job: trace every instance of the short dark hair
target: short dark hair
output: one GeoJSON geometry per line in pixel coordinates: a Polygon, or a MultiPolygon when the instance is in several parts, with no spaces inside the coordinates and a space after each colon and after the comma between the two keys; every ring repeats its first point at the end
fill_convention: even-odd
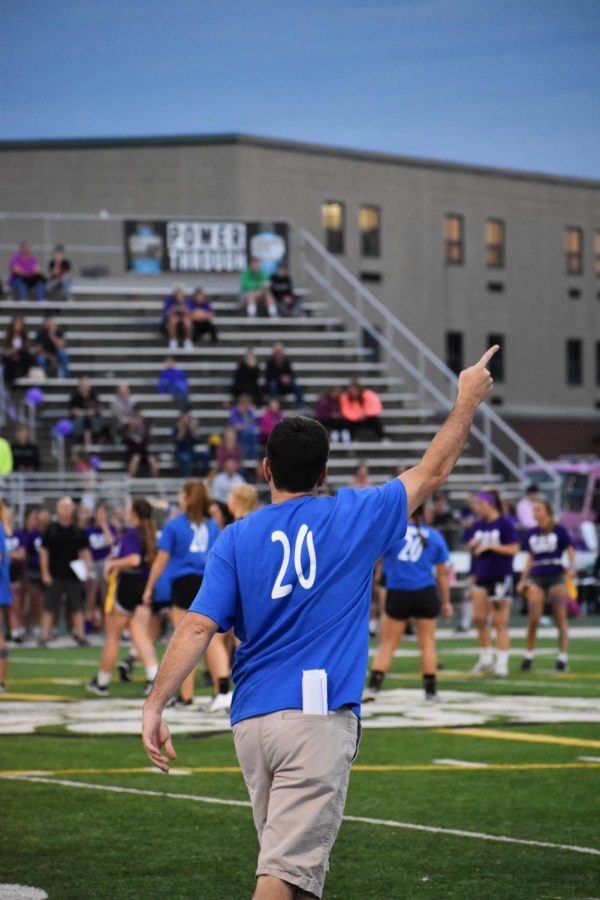
{"type": "Polygon", "coordinates": [[[295,493],[312,490],[316,486],[319,476],[327,462],[329,450],[329,440],[327,432],[321,423],[314,419],[297,416],[284,419],[275,426],[268,439],[266,449],[274,484],[277,489],[295,493]]]}

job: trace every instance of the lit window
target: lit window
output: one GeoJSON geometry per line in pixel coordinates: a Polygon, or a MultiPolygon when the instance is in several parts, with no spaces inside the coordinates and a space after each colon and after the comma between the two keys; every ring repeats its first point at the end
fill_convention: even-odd
{"type": "Polygon", "coordinates": [[[565,232],[566,269],[568,274],[578,275],[583,273],[583,232],[581,228],[575,227],[568,227],[565,232]]]}
{"type": "Polygon", "coordinates": [[[380,231],[381,215],[379,207],[369,206],[361,206],[359,213],[360,247],[361,255],[365,257],[379,257],[381,254],[381,235],[380,231]]]}
{"type": "Polygon", "coordinates": [[[322,209],[322,217],[326,249],[333,254],[344,254],[344,248],[345,208],[343,203],[335,201],[330,201],[323,204],[322,209]]]}
{"type": "Polygon", "coordinates": [[[504,221],[497,219],[488,219],[485,224],[485,250],[486,264],[488,268],[504,268],[505,264],[505,230],[504,221]]]}
{"type": "Polygon", "coordinates": [[[461,215],[453,214],[449,214],[445,216],[444,229],[444,234],[446,263],[456,265],[464,263],[464,220],[461,215]]]}

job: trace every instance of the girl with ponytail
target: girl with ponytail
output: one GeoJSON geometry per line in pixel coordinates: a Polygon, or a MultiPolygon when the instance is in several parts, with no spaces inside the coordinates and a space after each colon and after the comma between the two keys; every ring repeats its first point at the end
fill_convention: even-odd
{"type": "MultiPolygon", "coordinates": [[[[166,523],[158,541],[156,555],[143,591],[143,602],[148,610],[152,604],[155,586],[164,571],[171,582],[170,597],[170,615],[174,629],[184,617],[201,587],[208,553],[219,534],[219,529],[209,514],[210,499],[205,484],[196,478],[184,482],[178,499],[182,513],[166,523]]],[[[182,683],[176,705],[189,706],[193,703],[194,677],[193,671],[182,683]]],[[[212,670],[211,657],[218,643],[213,640],[206,651],[207,665],[212,670]]],[[[228,667],[224,676],[228,684],[228,667]]]]}
{"type": "Polygon", "coordinates": [[[116,547],[115,555],[108,558],[103,572],[108,584],[105,622],[106,634],[98,675],[87,683],[86,688],[89,692],[102,696],[108,696],[112,670],[117,661],[121,636],[125,626],[129,628],[133,642],[146,669],[145,695],[149,693],[158,668],[157,658],[149,633],[150,610],[142,604],[142,598],[149,569],[156,552],[156,532],[151,504],[144,498],[136,498],[130,505],[127,511],[126,520],[128,525],[116,547]]]}

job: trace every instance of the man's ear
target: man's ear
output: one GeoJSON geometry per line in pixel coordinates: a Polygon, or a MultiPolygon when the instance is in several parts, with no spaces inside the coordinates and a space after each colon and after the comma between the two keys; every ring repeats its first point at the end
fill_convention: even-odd
{"type": "Polygon", "coordinates": [[[269,485],[272,484],[273,477],[271,471],[269,462],[267,457],[264,457],[262,461],[262,470],[265,480],[269,485]]]}
{"type": "Polygon", "coordinates": [[[328,472],[328,468],[327,465],[325,465],[319,476],[318,480],[317,481],[317,487],[322,487],[322,486],[326,480],[328,472]]]}

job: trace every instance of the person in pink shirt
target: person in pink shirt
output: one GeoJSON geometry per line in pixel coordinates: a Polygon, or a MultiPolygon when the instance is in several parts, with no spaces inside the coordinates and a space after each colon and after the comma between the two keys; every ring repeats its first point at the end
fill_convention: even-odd
{"type": "Polygon", "coordinates": [[[33,288],[38,302],[47,298],[46,281],[36,257],[32,254],[30,246],[26,241],[20,245],[19,251],[12,256],[9,263],[10,269],[9,285],[16,293],[20,301],[26,300],[29,290],[33,288]]]}
{"type": "Polygon", "coordinates": [[[382,401],[375,392],[362,386],[358,381],[353,381],[342,394],[340,400],[340,408],[341,416],[353,439],[358,429],[363,428],[373,431],[380,441],[385,437],[380,415],[383,408],[382,401]]]}
{"type": "Polygon", "coordinates": [[[259,442],[264,445],[276,424],[284,418],[279,402],[276,398],[272,398],[269,402],[267,408],[260,418],[259,423],[259,442]]]}

